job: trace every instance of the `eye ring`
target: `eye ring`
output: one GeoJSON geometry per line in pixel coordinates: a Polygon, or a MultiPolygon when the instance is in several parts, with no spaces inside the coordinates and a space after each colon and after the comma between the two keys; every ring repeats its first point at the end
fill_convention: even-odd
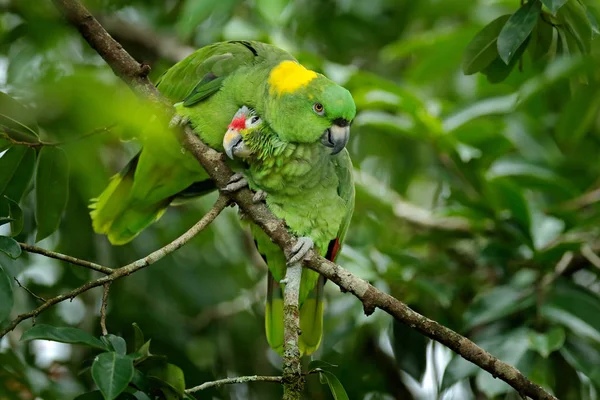
{"type": "Polygon", "coordinates": [[[324,108],[322,104],[318,102],[313,105],[313,111],[319,115],[324,115],[324,108]]]}
{"type": "Polygon", "coordinates": [[[254,116],[252,117],[250,122],[253,124],[257,123],[259,121],[260,117],[256,116],[254,116]]]}

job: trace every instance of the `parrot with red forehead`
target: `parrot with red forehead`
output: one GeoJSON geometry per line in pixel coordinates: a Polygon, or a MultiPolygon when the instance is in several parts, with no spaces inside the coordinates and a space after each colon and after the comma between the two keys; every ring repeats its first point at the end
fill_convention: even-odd
{"type": "MultiPolygon", "coordinates": [[[[268,342],[273,349],[282,355],[284,340],[283,288],[282,281],[286,275],[287,265],[300,260],[312,246],[323,256],[334,262],[338,255],[353,212],[355,195],[351,161],[346,148],[338,152],[322,144],[319,137],[310,142],[291,142],[284,139],[264,123],[260,115],[243,106],[235,115],[223,139],[224,150],[230,158],[243,160],[247,165],[244,171],[244,177],[251,189],[265,194],[261,197],[274,215],[285,220],[290,232],[299,237],[292,259],[287,260],[282,250],[256,225],[251,224],[251,230],[258,249],[269,267],[268,288],[265,318],[265,325],[268,342]]],[[[302,354],[309,355],[318,348],[322,338],[323,314],[323,290],[326,279],[314,271],[303,267],[299,293],[300,325],[299,347],[302,354]]]]}
{"type": "MultiPolygon", "coordinates": [[[[347,90],[323,76],[302,66],[287,52],[274,46],[258,42],[233,41],[213,44],[198,50],[166,71],[158,81],[157,89],[174,103],[178,116],[190,124],[205,143],[219,151],[223,151],[223,138],[232,117],[241,106],[246,105],[252,107],[282,142],[313,149],[317,153],[337,154],[343,150],[348,140],[350,124],[356,113],[355,103],[347,90]]],[[[112,244],[121,245],[129,242],[148,226],[159,219],[171,202],[192,186],[195,194],[213,191],[215,186],[193,156],[184,151],[173,132],[162,132],[144,137],[142,149],[121,172],[113,177],[105,190],[90,205],[92,222],[95,232],[106,235],[112,244]]],[[[232,183],[232,189],[240,186],[232,183]]]]}

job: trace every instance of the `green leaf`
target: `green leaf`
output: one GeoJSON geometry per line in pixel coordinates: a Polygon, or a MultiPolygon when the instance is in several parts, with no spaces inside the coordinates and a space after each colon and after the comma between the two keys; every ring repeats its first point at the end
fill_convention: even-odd
{"type": "Polygon", "coordinates": [[[11,280],[5,270],[0,265],[0,323],[8,319],[12,310],[14,304],[14,300],[12,287],[11,280]]]}
{"type": "Polygon", "coordinates": [[[332,395],[335,400],[350,400],[343,386],[339,380],[332,372],[323,370],[320,374],[326,381],[330,389],[332,395]]]}
{"type": "Polygon", "coordinates": [[[554,285],[552,290],[549,294],[547,301],[542,307],[542,315],[548,320],[564,326],[577,335],[600,343],[600,320],[597,315],[600,315],[600,297],[584,288],[580,286],[561,280],[554,285]]]}
{"type": "Polygon", "coordinates": [[[569,0],[565,6],[561,8],[558,17],[566,23],[568,31],[574,36],[581,52],[587,54],[591,52],[592,30],[592,26],[587,16],[586,10],[584,6],[576,0],[569,0]]]}
{"type": "Polygon", "coordinates": [[[165,385],[169,388],[176,392],[179,396],[183,396],[185,389],[185,380],[183,371],[178,366],[168,363],[157,366],[148,371],[146,375],[149,379],[157,381],[161,384],[165,385]]]}
{"type": "Polygon", "coordinates": [[[24,222],[24,217],[23,212],[18,203],[11,199],[6,197],[8,203],[11,228],[11,236],[17,236],[22,231],[24,222]]]}
{"type": "Polygon", "coordinates": [[[4,217],[0,217],[0,226],[4,225],[13,221],[13,219],[12,218],[4,217]]]}
{"type": "Polygon", "coordinates": [[[96,390],[91,392],[85,393],[76,397],[74,400],[103,400],[104,398],[99,390],[96,390]]]}
{"type": "Polygon", "coordinates": [[[542,0],[542,3],[550,10],[553,15],[556,15],[556,12],[569,0],[542,0]]]}
{"type": "Polygon", "coordinates": [[[490,83],[497,83],[501,82],[507,78],[515,67],[518,61],[521,57],[527,48],[529,41],[528,37],[525,42],[519,47],[511,60],[508,65],[498,56],[491,64],[481,71],[487,78],[490,83]]]}
{"type": "Polygon", "coordinates": [[[0,236],[0,252],[4,253],[13,259],[17,259],[21,254],[21,248],[19,244],[13,239],[9,237],[4,236],[0,236]]]}
{"type": "Polygon", "coordinates": [[[468,378],[474,375],[478,372],[479,368],[478,366],[468,361],[457,355],[453,355],[444,372],[440,390],[444,391],[455,384],[468,378]]]}
{"type": "Polygon", "coordinates": [[[597,116],[600,109],[600,91],[597,85],[588,85],[586,86],[581,86],[570,100],[566,104],[561,111],[560,116],[556,125],[556,133],[558,141],[568,146],[576,146],[585,136],[591,128],[597,116]]]}
{"type": "Polygon", "coordinates": [[[8,95],[0,91],[0,131],[12,139],[25,142],[34,143],[39,143],[37,132],[38,128],[32,110],[25,107],[8,95]]]}
{"type": "Polygon", "coordinates": [[[133,325],[134,331],[134,350],[137,351],[144,345],[145,341],[143,332],[137,323],[134,322],[132,325],[133,325]]]}
{"type": "Polygon", "coordinates": [[[100,354],[95,358],[91,368],[92,378],[102,393],[105,400],[113,400],[126,389],[134,374],[133,360],[127,357],[118,354],[114,352],[107,352],[100,354]]]}
{"type": "Polygon", "coordinates": [[[471,41],[467,46],[463,57],[462,68],[465,75],[470,75],[480,71],[486,67],[494,61],[498,55],[496,43],[501,30],[508,20],[511,15],[504,15],[499,17],[483,28],[471,41]]]}
{"type": "Polygon", "coordinates": [[[539,333],[532,331],[528,333],[530,344],[530,348],[536,350],[543,358],[548,358],[551,353],[561,348],[564,344],[566,335],[564,329],[561,327],[556,327],[545,333],[539,333]]]}
{"type": "Polygon", "coordinates": [[[569,337],[566,342],[564,347],[560,348],[560,353],[569,364],[577,371],[579,371],[585,375],[598,387],[600,387],[600,352],[598,348],[583,340],[576,338],[569,337]]]}
{"type": "Polygon", "coordinates": [[[6,151],[0,158],[0,171],[3,171],[0,175],[0,215],[8,215],[8,204],[5,200],[5,196],[19,203],[31,182],[35,165],[35,150],[25,146],[13,146],[6,151]]]}
{"type": "Polygon", "coordinates": [[[498,53],[502,61],[508,65],[515,56],[517,51],[530,35],[538,19],[541,8],[541,4],[536,0],[530,0],[512,15],[502,29],[497,40],[497,45],[498,53]]]}
{"type": "Polygon", "coordinates": [[[531,43],[528,47],[534,61],[540,60],[550,53],[554,42],[554,27],[548,23],[541,17],[540,17],[534,29],[531,39],[531,43]]]}
{"type": "Polygon", "coordinates": [[[53,233],[58,227],[63,213],[67,205],[68,193],[68,178],[69,170],[68,159],[65,152],[61,149],[56,147],[43,147],[40,153],[37,166],[36,173],[35,187],[36,191],[36,211],[35,216],[38,227],[36,238],[36,243],[53,233]]]}
{"type": "Polygon", "coordinates": [[[121,337],[111,334],[106,335],[101,337],[101,340],[111,349],[120,355],[125,355],[127,351],[126,350],[126,341],[121,337]]]}
{"type": "Polygon", "coordinates": [[[108,348],[101,340],[82,330],[77,328],[67,327],[59,327],[43,324],[37,324],[25,332],[24,332],[21,338],[21,341],[26,341],[39,339],[43,340],[47,340],[73,344],[81,344],[107,351],[108,348]]]}
{"type": "Polygon", "coordinates": [[[206,0],[202,1],[192,0],[185,0],[182,8],[181,15],[182,17],[178,20],[177,29],[181,36],[186,37],[192,33],[197,27],[200,24],[210,16],[219,2],[219,0],[206,0]]]}

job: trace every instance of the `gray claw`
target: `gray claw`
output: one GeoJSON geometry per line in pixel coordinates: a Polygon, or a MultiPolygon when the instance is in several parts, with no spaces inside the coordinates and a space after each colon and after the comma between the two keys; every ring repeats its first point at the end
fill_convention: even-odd
{"type": "Polygon", "coordinates": [[[234,173],[236,174],[232,175],[228,183],[222,190],[222,191],[227,192],[234,192],[248,186],[248,183],[243,173],[234,173]]]}
{"type": "Polygon", "coordinates": [[[188,124],[190,120],[187,116],[183,116],[181,115],[176,113],[172,118],[169,123],[169,127],[172,128],[180,126],[184,126],[188,124]]]}
{"type": "Polygon", "coordinates": [[[256,204],[262,202],[266,199],[267,195],[267,193],[266,192],[262,190],[258,190],[254,195],[252,201],[256,204]]]}
{"type": "Polygon", "coordinates": [[[295,244],[291,250],[290,256],[288,260],[288,264],[293,264],[298,262],[304,259],[307,254],[314,246],[313,240],[308,237],[300,237],[295,244]]]}

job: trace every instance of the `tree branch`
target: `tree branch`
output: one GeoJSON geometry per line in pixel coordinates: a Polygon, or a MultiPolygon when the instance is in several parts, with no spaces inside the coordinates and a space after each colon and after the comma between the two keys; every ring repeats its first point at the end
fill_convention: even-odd
{"type": "Polygon", "coordinates": [[[285,279],[280,283],[285,283],[284,298],[284,343],[283,366],[284,390],[283,400],[300,400],[304,387],[304,379],[302,375],[302,366],[298,342],[300,327],[299,322],[299,295],[302,272],[302,266],[299,262],[287,267],[285,279]]]}
{"type": "Polygon", "coordinates": [[[47,257],[56,259],[68,262],[72,264],[80,266],[100,272],[108,275],[114,272],[114,269],[97,264],[70,256],[48,250],[35,246],[24,243],[19,243],[20,247],[25,251],[42,255],[47,257]]]}
{"type": "Polygon", "coordinates": [[[0,331],[0,339],[11,331],[21,322],[27,319],[33,318],[50,307],[65,300],[73,298],[84,292],[96,287],[107,284],[138,271],[158,261],[167,255],[180,248],[210,224],[230,202],[225,196],[220,196],[215,203],[212,209],[199,221],[186,232],[170,243],[145,257],[117,269],[113,270],[110,274],[93,281],[87,283],[69,292],[50,299],[34,310],[19,316],[9,323],[7,327],[0,331]]]}
{"type": "Polygon", "coordinates": [[[111,282],[108,282],[103,285],[103,293],[100,311],[100,323],[101,327],[102,335],[105,336],[109,333],[108,332],[106,325],[106,312],[108,296],[111,282]]]}
{"type": "Polygon", "coordinates": [[[215,381],[207,382],[195,387],[185,390],[186,393],[192,393],[203,390],[213,387],[217,387],[222,386],[228,384],[238,384],[250,382],[262,382],[283,383],[283,377],[279,376],[255,376],[247,376],[223,379],[215,381]]]}
{"type": "MultiPolygon", "coordinates": [[[[304,262],[304,266],[317,271],[339,286],[344,291],[349,291],[362,301],[367,315],[371,314],[377,306],[401,322],[417,330],[426,336],[443,344],[470,361],[506,382],[522,395],[526,395],[534,399],[558,400],[540,386],[530,381],[517,369],[499,360],[463,336],[415,312],[405,304],[385,293],[381,292],[364,280],[319,256],[315,251],[311,251],[304,262]]],[[[147,78],[147,69],[136,62],[101,26],[77,0],[53,0],[55,4],[71,24],[77,28],[93,48],[97,50],[115,72],[120,77],[139,94],[147,96],[164,105],[168,103],[147,78]]],[[[230,195],[249,219],[256,223],[268,236],[288,254],[296,240],[289,234],[283,221],[273,216],[264,204],[254,204],[250,189],[243,189],[230,195]]],[[[185,127],[183,141],[185,145],[196,158],[215,182],[219,188],[224,187],[233,173],[223,161],[223,155],[203,143],[190,127],[185,127]]],[[[166,111],[172,114],[174,110],[170,107],[166,111]]]]}

